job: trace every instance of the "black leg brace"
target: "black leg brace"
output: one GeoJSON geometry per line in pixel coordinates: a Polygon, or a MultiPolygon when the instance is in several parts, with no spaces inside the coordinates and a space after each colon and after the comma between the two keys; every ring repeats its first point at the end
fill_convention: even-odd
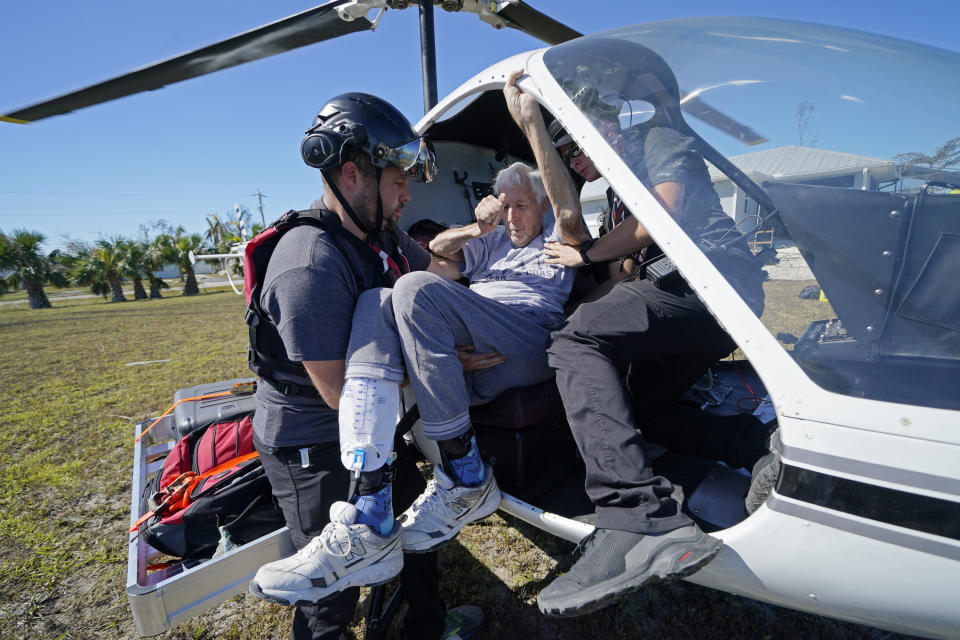
{"type": "Polygon", "coordinates": [[[394,469],[392,465],[388,463],[378,469],[370,471],[352,472],[348,501],[352,502],[354,497],[373,494],[378,492],[387,485],[392,483],[394,478],[394,469]]]}
{"type": "Polygon", "coordinates": [[[474,432],[471,427],[467,432],[453,439],[443,440],[438,441],[441,458],[441,467],[449,476],[455,473],[450,461],[464,457],[470,451],[472,439],[474,438],[474,432]]]}

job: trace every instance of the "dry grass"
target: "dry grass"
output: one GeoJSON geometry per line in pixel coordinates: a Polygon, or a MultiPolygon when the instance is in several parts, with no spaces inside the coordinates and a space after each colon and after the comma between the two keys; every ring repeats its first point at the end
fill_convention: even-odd
{"type": "MultiPolygon", "coordinates": [[[[177,388],[246,375],[241,298],[225,293],[111,305],[97,300],[70,301],[53,309],[32,311],[20,304],[0,312],[0,381],[4,396],[0,430],[0,639],[115,639],[136,637],[124,591],[133,423],[164,410],[177,388]],[[166,359],[167,363],[127,367],[128,362],[166,359]]],[[[573,562],[572,545],[505,516],[497,515],[466,529],[456,542],[440,550],[442,589],[448,604],[479,604],[488,617],[479,639],[548,638],[567,640],[589,638],[881,639],[893,635],[793,612],[684,583],[652,588],[603,611],[570,621],[541,617],[534,602],[538,591],[573,562]]],[[[205,640],[216,638],[261,640],[287,638],[291,611],[243,595],[163,635],[166,639],[205,640]]],[[[359,620],[349,633],[363,639],[363,625],[359,620]]],[[[786,289],[778,295],[797,295],[786,289]]]]}
{"type": "Polygon", "coordinates": [[[764,282],[765,304],[761,319],[770,332],[782,339],[787,338],[786,347],[792,348],[789,336],[799,339],[812,321],[836,318],[830,303],[815,299],[800,299],[799,294],[806,286],[817,285],[816,281],[777,280],[764,282]]]}

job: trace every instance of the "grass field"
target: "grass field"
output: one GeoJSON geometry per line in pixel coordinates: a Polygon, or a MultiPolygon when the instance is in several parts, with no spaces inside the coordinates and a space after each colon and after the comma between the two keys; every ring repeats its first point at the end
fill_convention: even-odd
{"type": "MultiPolygon", "coordinates": [[[[103,301],[109,300],[109,296],[105,297],[94,296],[88,288],[76,286],[58,287],[47,285],[43,288],[48,298],[54,306],[61,306],[66,303],[72,304],[78,299],[93,299],[98,298],[103,301]]],[[[220,276],[204,274],[198,277],[198,285],[201,293],[210,293],[230,290],[230,286],[220,276]]],[[[0,294],[0,308],[8,307],[17,303],[27,303],[28,297],[26,290],[19,289],[0,294]]],[[[168,278],[163,280],[170,288],[162,290],[162,296],[179,296],[184,283],[178,278],[168,278]]],[[[123,281],[123,288],[124,294],[130,302],[135,298],[132,284],[127,281],[123,281]]],[[[149,285],[144,285],[149,292],[149,285]]]]}
{"type": "MultiPolygon", "coordinates": [[[[18,304],[0,309],[0,387],[4,391],[0,422],[0,639],[115,639],[136,637],[124,590],[133,423],[165,410],[177,388],[246,375],[242,299],[230,293],[209,293],[193,298],[174,297],[109,305],[98,299],[57,301],[54,309],[32,310],[18,304]],[[169,359],[162,363],[131,366],[127,363],[169,359]]],[[[479,639],[548,638],[563,640],[590,638],[644,639],[679,638],[770,639],[808,638],[881,640],[900,636],[798,613],[684,583],[651,588],[601,612],[571,620],[545,619],[536,609],[535,594],[573,561],[573,546],[509,518],[496,515],[470,528],[440,552],[442,589],[449,604],[478,604],[484,608],[488,621],[479,639]]],[[[172,639],[208,640],[214,638],[261,640],[287,638],[291,611],[242,595],[161,637],[172,639]]],[[[796,282],[767,295],[796,296],[796,282]]],[[[350,631],[357,638],[364,638],[359,621],[350,631]]]]}

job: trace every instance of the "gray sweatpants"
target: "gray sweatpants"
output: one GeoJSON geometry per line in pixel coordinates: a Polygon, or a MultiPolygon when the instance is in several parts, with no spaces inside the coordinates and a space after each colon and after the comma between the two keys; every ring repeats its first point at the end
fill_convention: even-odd
{"type": "Polygon", "coordinates": [[[400,278],[392,289],[372,289],[361,294],[356,305],[347,357],[346,378],[367,377],[401,383],[406,369],[418,404],[425,434],[433,440],[452,439],[462,434],[470,428],[469,405],[486,403],[508,388],[535,384],[551,378],[554,372],[547,366],[546,351],[551,331],[558,323],[521,311],[480,295],[466,287],[433,274],[421,271],[407,274],[400,278]],[[499,352],[507,359],[504,363],[487,369],[464,373],[455,347],[473,344],[477,353],[499,352]]]}

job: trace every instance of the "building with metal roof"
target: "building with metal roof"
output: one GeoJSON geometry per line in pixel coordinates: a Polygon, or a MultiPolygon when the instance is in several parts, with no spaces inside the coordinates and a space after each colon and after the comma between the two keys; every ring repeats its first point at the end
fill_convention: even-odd
{"type": "MultiPolygon", "coordinates": [[[[854,154],[794,145],[785,146],[729,157],[730,161],[759,184],[770,181],[799,183],[857,189],[876,190],[893,186],[898,178],[899,166],[892,161],[854,154]]],[[[758,206],[745,193],[725,176],[711,166],[710,175],[725,212],[739,222],[747,216],[757,215],[758,206]]],[[[605,192],[608,186],[604,178],[584,186],[581,196],[584,214],[590,222],[606,207],[605,192]]]]}
{"type": "MultiPolygon", "coordinates": [[[[732,162],[759,184],[770,181],[787,182],[865,190],[877,190],[891,187],[897,182],[899,167],[894,161],[854,154],[794,145],[789,145],[730,157],[732,162]]],[[[725,211],[738,222],[746,216],[756,215],[758,208],[754,202],[725,176],[711,166],[710,174],[725,211]]]]}

